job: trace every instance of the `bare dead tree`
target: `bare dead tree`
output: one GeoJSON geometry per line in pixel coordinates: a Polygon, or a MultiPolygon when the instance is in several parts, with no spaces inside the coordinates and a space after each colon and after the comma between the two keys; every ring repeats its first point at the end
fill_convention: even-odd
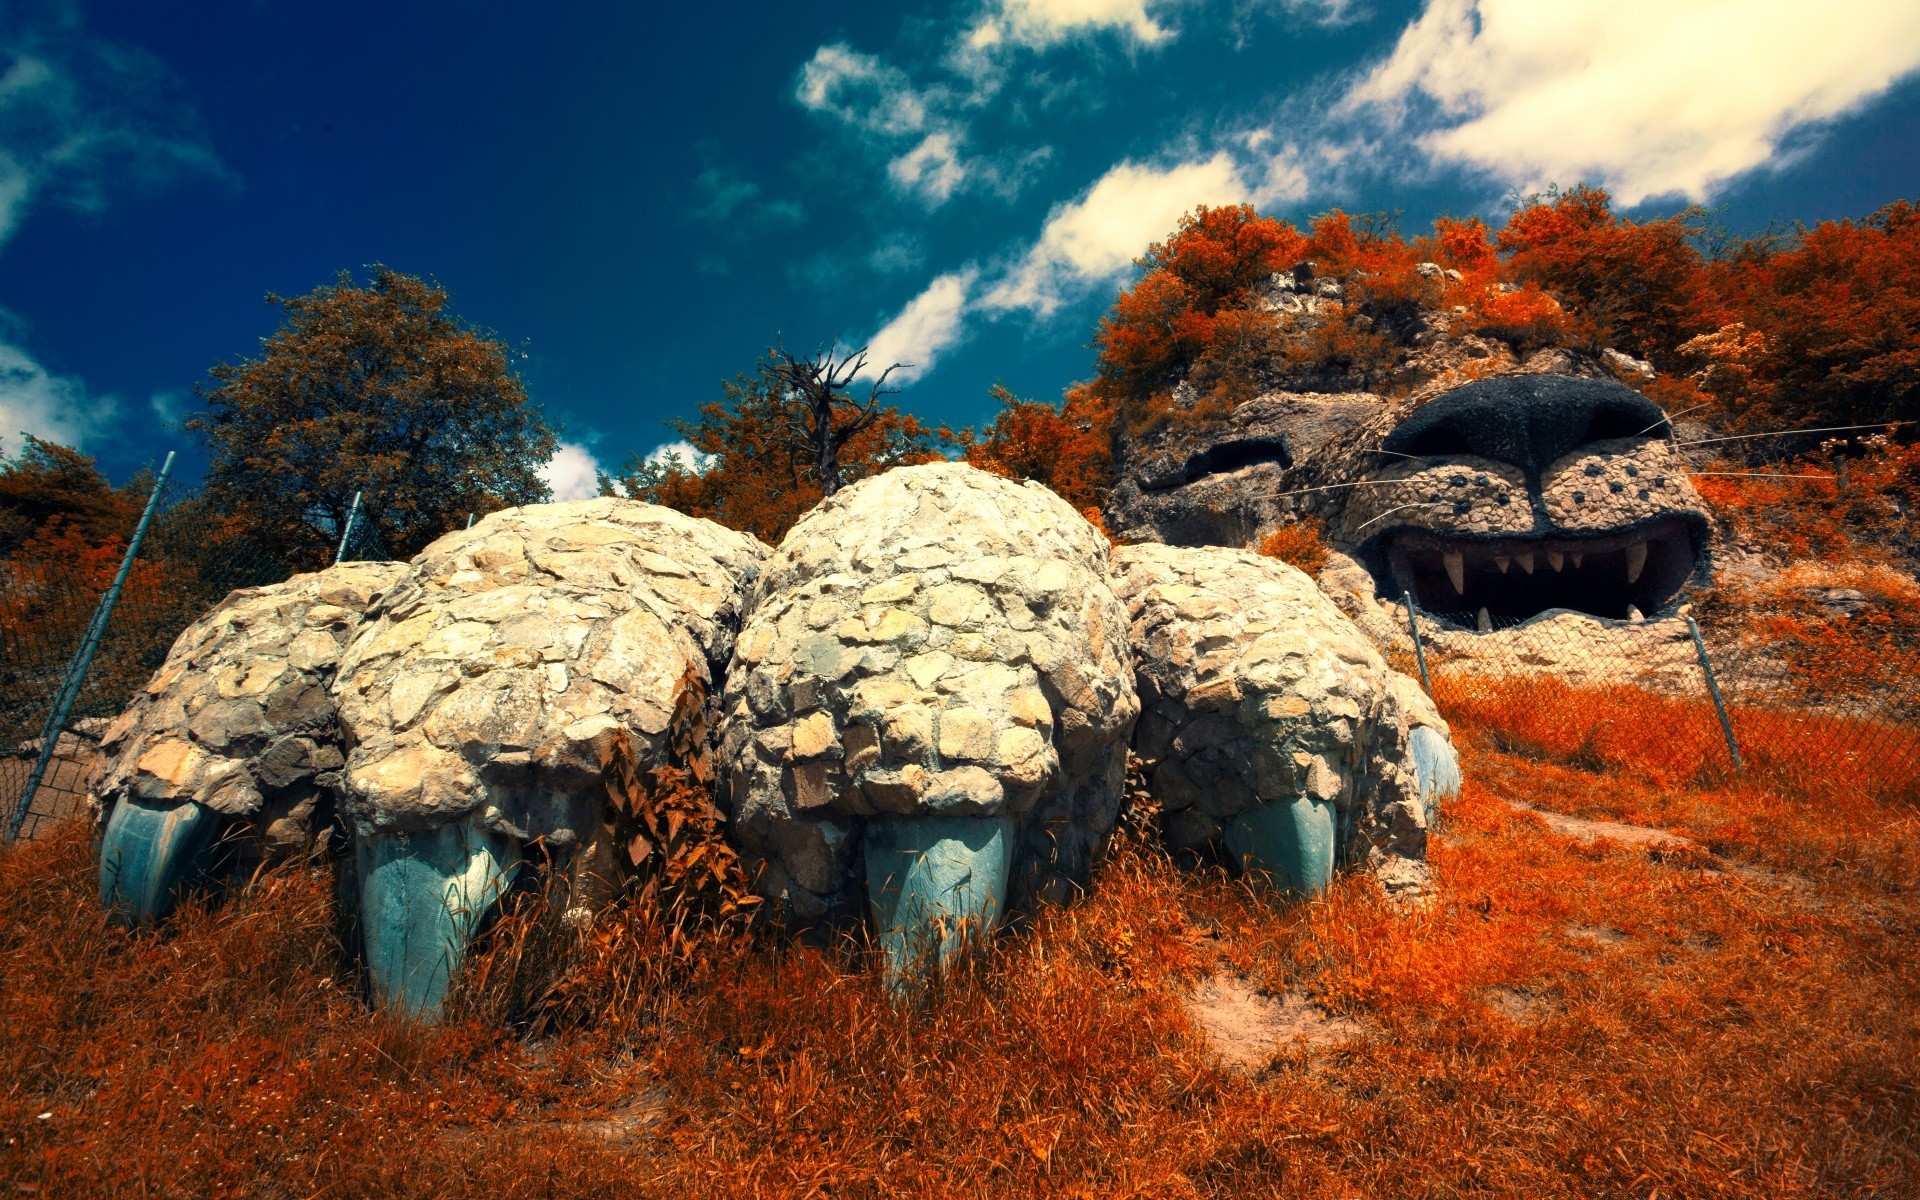
{"type": "Polygon", "coordinates": [[[832,347],[803,359],[778,346],[774,350],[779,377],[791,394],[805,402],[797,407],[792,426],[785,433],[791,445],[813,462],[823,497],[833,495],[840,486],[839,452],[849,441],[876,423],[883,413],[881,399],[900,390],[886,386],[891,373],[907,364],[892,363],[867,385],[865,397],[856,396],[852,389],[868,365],[867,347],[838,355],[832,347]]]}

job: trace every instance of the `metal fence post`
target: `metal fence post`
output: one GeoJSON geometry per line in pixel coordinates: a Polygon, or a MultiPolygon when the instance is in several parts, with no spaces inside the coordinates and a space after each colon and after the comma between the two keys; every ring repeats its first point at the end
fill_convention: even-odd
{"type": "Polygon", "coordinates": [[[362,495],[361,491],[356,491],[343,527],[338,549],[336,555],[335,565],[339,565],[343,560],[361,503],[362,495]]]}
{"type": "Polygon", "coordinates": [[[1708,690],[1714,705],[1735,770],[1743,770],[1744,766],[1728,711],[1726,707],[1702,636],[1697,624],[1691,614],[1685,614],[1685,620],[1694,644],[1698,660],[1703,672],[1708,690]]]}
{"type": "Polygon", "coordinates": [[[1424,688],[1431,697],[1432,689],[1417,623],[1416,609],[1409,590],[1402,595],[1407,608],[1409,625],[1416,654],[1416,660],[1424,688]]]}
{"type": "Polygon", "coordinates": [[[41,747],[7,827],[6,841],[11,842],[18,838],[38,788],[51,762],[66,721],[151,522],[168,478],[175,455],[170,451],[167,455],[113,582],[100,599],[78,651],[70,662],[41,734],[41,747]]]}

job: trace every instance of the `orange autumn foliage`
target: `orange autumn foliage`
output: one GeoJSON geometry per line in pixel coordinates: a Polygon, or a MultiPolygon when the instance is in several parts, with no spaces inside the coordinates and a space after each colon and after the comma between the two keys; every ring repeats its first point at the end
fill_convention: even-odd
{"type": "Polygon", "coordinates": [[[1323,525],[1317,518],[1303,517],[1291,523],[1280,526],[1262,540],[1258,548],[1261,555],[1277,559],[1297,568],[1310,576],[1314,575],[1329,561],[1330,551],[1322,539],[1323,525]]]}
{"type": "Polygon", "coordinates": [[[1078,509],[1097,509],[1112,481],[1111,445],[1104,413],[1089,412],[1084,391],[1070,391],[1061,406],[1019,398],[998,383],[989,392],[1001,406],[992,423],[968,440],[963,459],[976,467],[1015,480],[1041,482],[1078,509]]]}

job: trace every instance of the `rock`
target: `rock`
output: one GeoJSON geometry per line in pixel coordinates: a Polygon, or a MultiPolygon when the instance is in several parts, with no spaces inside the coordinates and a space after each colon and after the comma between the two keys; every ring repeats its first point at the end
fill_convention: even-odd
{"type": "Polygon", "coordinates": [[[722,747],[734,839],[748,862],[762,864],[759,887],[792,919],[858,912],[862,896],[861,832],[871,816],[1013,819],[1012,903],[1036,894],[1057,896],[1085,880],[1117,818],[1128,733],[1137,713],[1122,610],[1108,585],[1108,544],[1079,514],[1038,484],[1022,486],[959,463],[893,469],[847,488],[801,519],[766,565],[728,677],[722,747]]]}
{"type": "Polygon", "coordinates": [[[746,592],[767,549],[750,536],[644,502],[602,498],[504,510],[430,544],[372,610],[343,656],[337,699],[348,742],[345,810],[361,839],[395,831],[424,832],[474,814],[485,829],[517,840],[548,838],[575,845],[591,842],[600,828],[601,774],[613,742],[624,729],[643,768],[659,759],[676,701],[687,686],[717,699],[720,672],[731,654],[746,592]]]}
{"type": "Polygon", "coordinates": [[[1330,807],[1336,819],[1328,828],[1340,861],[1369,863],[1395,881],[1424,859],[1428,822],[1411,735],[1423,725],[1445,738],[1448,727],[1415,682],[1392,670],[1367,638],[1298,569],[1235,549],[1134,545],[1113,550],[1114,585],[1130,616],[1142,713],[1134,745],[1147,766],[1147,783],[1166,810],[1168,839],[1177,849],[1201,849],[1231,835],[1237,821],[1258,809],[1302,801],[1330,807]]]}

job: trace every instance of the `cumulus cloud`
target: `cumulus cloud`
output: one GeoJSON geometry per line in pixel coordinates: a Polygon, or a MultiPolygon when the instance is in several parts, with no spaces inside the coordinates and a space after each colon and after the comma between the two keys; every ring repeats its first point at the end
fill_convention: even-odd
{"type": "Polygon", "coordinates": [[[601,469],[600,464],[587,447],[581,444],[562,441],[552,456],[537,472],[549,489],[555,502],[592,498],[598,494],[598,475],[601,469]]]}
{"type": "Polygon", "coordinates": [[[656,466],[665,466],[676,459],[680,465],[698,473],[705,472],[716,461],[715,456],[704,453],[683,438],[675,441],[658,445],[645,456],[644,462],[656,466]]]}
{"type": "Polygon", "coordinates": [[[939,276],[868,340],[868,375],[876,375],[890,365],[901,364],[901,369],[894,372],[890,382],[908,383],[928,372],[943,352],[961,340],[978,271],[971,267],[939,276]]]}
{"type": "Polygon", "coordinates": [[[876,57],[843,44],[821,45],[801,70],[794,97],[807,109],[829,115],[866,132],[889,135],[911,135],[925,128],[928,119],[927,104],[904,72],[876,57]]]}
{"type": "Polygon", "coordinates": [[[113,191],[153,188],[187,174],[231,179],[208,142],[192,104],[183,97],[178,81],[159,61],[143,51],[86,35],[69,12],[36,20],[30,16],[0,17],[0,159],[0,243],[9,238],[33,203],[49,200],[87,211],[100,211],[113,191]]]}
{"type": "Polygon", "coordinates": [[[1168,41],[1175,35],[1150,14],[1147,0],[999,0],[967,36],[966,46],[978,52],[1009,43],[1037,49],[1048,47],[1076,35],[1112,30],[1140,45],[1151,46],[1168,41]]]}
{"type": "Polygon", "coordinates": [[[78,448],[105,430],[117,414],[118,404],[113,396],[92,396],[79,378],[51,373],[22,348],[9,342],[0,341],[0,444],[9,456],[21,449],[20,433],[78,448]]]}
{"type": "Polygon", "coordinates": [[[1172,232],[1180,216],[1200,204],[1214,206],[1245,202],[1253,193],[1232,158],[1224,151],[1204,160],[1186,161],[1163,167],[1127,161],[1112,167],[1077,200],[1053,208],[1036,240],[980,299],[983,307],[993,310],[1023,309],[1048,316],[1077,291],[1124,276],[1147,246],[1172,232]]]}
{"type": "Polygon", "coordinates": [[[1417,145],[1434,162],[1475,168],[1520,188],[1585,181],[1608,187],[1624,205],[1671,194],[1698,201],[1738,174],[1776,161],[1791,134],[1854,109],[1920,67],[1920,8],[1910,0],[1836,0],[1812,14],[1797,0],[1565,0],[1549,5],[1530,0],[1430,0],[1421,15],[1403,32],[1393,52],[1353,87],[1339,110],[1347,115],[1383,115],[1389,127],[1423,129],[1417,145]]]}
{"type": "Polygon", "coordinates": [[[940,131],[928,135],[912,150],[893,159],[888,166],[889,176],[902,191],[917,195],[931,207],[944,203],[967,178],[967,172],[956,152],[956,140],[952,132],[940,131]]]}

